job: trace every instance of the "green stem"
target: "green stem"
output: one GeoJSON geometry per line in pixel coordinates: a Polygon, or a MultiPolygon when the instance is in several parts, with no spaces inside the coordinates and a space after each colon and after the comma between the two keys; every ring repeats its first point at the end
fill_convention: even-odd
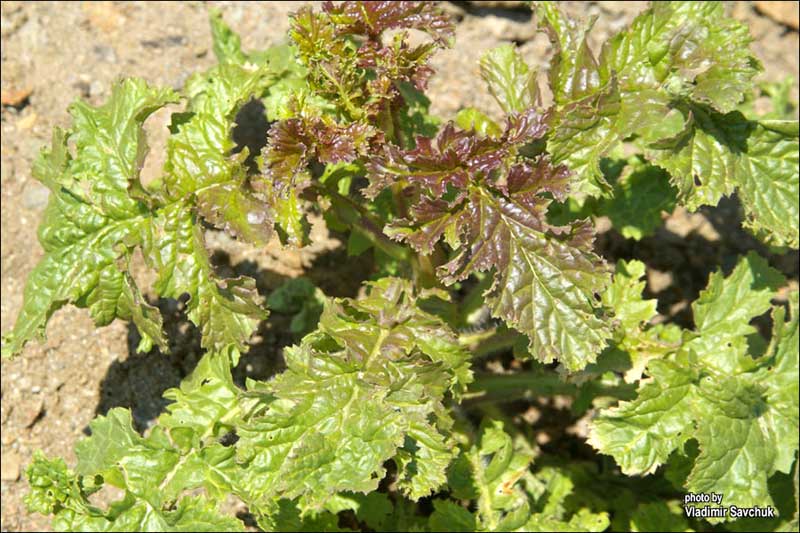
{"type": "MultiPolygon", "coordinates": [[[[544,396],[563,395],[575,396],[581,391],[581,387],[573,383],[564,382],[557,374],[544,374],[538,371],[509,374],[477,373],[474,381],[464,399],[465,405],[493,402],[500,403],[544,396]]],[[[590,389],[594,396],[611,396],[621,399],[632,399],[635,394],[635,387],[629,384],[617,385],[607,385],[597,382],[589,382],[582,387],[590,389]]]]}
{"type": "Polygon", "coordinates": [[[459,334],[458,339],[459,344],[469,349],[473,354],[473,359],[479,359],[489,355],[505,351],[511,349],[520,337],[519,333],[504,327],[496,328],[468,333],[463,333],[459,334]]]}
{"type": "Polygon", "coordinates": [[[380,249],[388,255],[400,261],[410,261],[411,253],[409,249],[396,243],[384,234],[380,226],[365,208],[350,198],[328,187],[320,185],[313,186],[319,194],[329,197],[340,219],[349,224],[356,227],[371,241],[373,245],[380,249]]]}

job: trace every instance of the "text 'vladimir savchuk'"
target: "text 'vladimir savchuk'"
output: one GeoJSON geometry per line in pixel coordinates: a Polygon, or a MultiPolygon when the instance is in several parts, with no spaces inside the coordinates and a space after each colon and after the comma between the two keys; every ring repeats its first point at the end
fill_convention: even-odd
{"type": "Polygon", "coordinates": [[[687,493],[684,497],[684,511],[687,517],[696,518],[773,518],[777,516],[775,508],[771,506],[759,507],[741,507],[734,505],[726,506],[722,506],[723,496],[721,493],[715,493],[687,493]]]}

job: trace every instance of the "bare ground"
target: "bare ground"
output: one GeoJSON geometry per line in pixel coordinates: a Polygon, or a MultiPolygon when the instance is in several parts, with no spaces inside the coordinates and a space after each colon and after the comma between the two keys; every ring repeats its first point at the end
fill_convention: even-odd
{"type": "MultiPolygon", "coordinates": [[[[155,84],[180,87],[190,73],[213,65],[207,18],[208,5],[219,5],[226,20],[242,35],[245,48],[263,48],[282,40],[288,26],[287,15],[301,4],[292,2],[130,3],[38,3],[2,2],[2,89],[30,95],[16,107],[3,106],[0,118],[2,130],[1,216],[2,231],[0,324],[6,332],[20,310],[25,279],[43,254],[36,241],[36,227],[47,201],[47,190],[30,177],[30,165],[40,147],[47,143],[53,126],[68,126],[67,104],[80,97],[98,105],[107,97],[112,81],[122,76],[140,76],[155,84]]],[[[27,514],[21,501],[25,492],[24,469],[36,449],[64,457],[74,465],[73,447],[94,417],[116,406],[131,407],[138,428],[143,429],[163,410],[162,391],[179,383],[199,358],[198,335],[182,314],[182,303],[161,301],[160,305],[172,340],[172,355],[135,355],[137,332],[121,321],[97,330],[85,310],[68,307],[55,313],[49,325],[47,342],[30,344],[20,358],[2,362],[2,486],[2,531],[46,530],[48,518],[27,514]]],[[[660,312],[688,321],[687,306],[705,284],[709,272],[718,265],[730,269],[739,253],[753,247],[768,253],[740,229],[740,208],[734,199],[692,215],[677,209],[657,234],[638,243],[624,239],[612,229],[603,233],[598,246],[609,259],[639,257],[648,264],[648,291],[659,298],[660,312]]],[[[477,60],[486,49],[511,40],[519,45],[529,63],[545,65],[548,57],[548,40],[536,35],[529,12],[496,6],[507,2],[444,3],[458,20],[456,47],[440,54],[434,62],[439,74],[430,86],[434,113],[447,118],[467,104],[491,110],[494,106],[477,75],[477,60]]],[[[287,278],[307,274],[330,295],[354,295],[358,280],[370,268],[369,261],[347,259],[339,240],[321,224],[314,226],[314,245],[301,251],[281,251],[276,243],[262,250],[247,250],[222,234],[211,232],[209,239],[219,269],[254,276],[263,295],[287,278]],[[356,273],[354,283],[341,274],[343,266],[356,273]]],[[[798,33],[755,10],[752,2],[734,2],[728,6],[733,15],[747,22],[756,41],[754,49],[765,65],[765,79],[778,80],[789,74],[798,79],[798,33]]],[[[237,375],[266,376],[280,366],[279,348],[293,341],[279,320],[264,324],[237,375]]],[[[645,6],[644,2],[566,2],[566,9],[577,16],[600,15],[594,33],[597,43],[632,19],[645,6]]],[[[797,284],[798,261],[796,252],[769,258],[797,284]]]]}

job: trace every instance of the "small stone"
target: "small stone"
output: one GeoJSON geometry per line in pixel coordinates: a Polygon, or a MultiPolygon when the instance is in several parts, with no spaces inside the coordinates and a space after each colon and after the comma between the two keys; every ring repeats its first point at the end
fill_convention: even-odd
{"type": "Polygon", "coordinates": [[[32,88],[27,87],[20,89],[16,89],[12,88],[6,89],[5,88],[0,91],[0,102],[3,106],[20,107],[27,101],[32,92],[32,88]]]}
{"type": "Polygon", "coordinates": [[[103,61],[109,63],[113,64],[117,62],[117,56],[115,50],[111,46],[103,45],[97,45],[93,49],[98,58],[103,61]]]}
{"type": "Polygon", "coordinates": [[[105,85],[98,80],[94,80],[90,85],[89,92],[90,97],[98,96],[103,94],[105,90],[105,85]]]}
{"type": "Polygon", "coordinates": [[[775,1],[756,1],[754,3],[756,10],[777,22],[790,27],[796,30],[800,29],[800,12],[798,8],[797,2],[775,1]]]}
{"type": "Polygon", "coordinates": [[[125,17],[119,9],[111,1],[100,1],[96,2],[83,2],[81,6],[90,25],[106,33],[114,33],[125,21],[125,17]]]}
{"type": "Polygon", "coordinates": [[[28,428],[32,427],[39,419],[44,410],[44,401],[42,397],[37,397],[21,401],[19,407],[21,422],[23,427],[28,428]]]}
{"type": "Polygon", "coordinates": [[[37,113],[33,112],[25,116],[17,121],[16,126],[19,131],[23,131],[31,129],[35,124],[38,118],[37,113]]]}
{"type": "Polygon", "coordinates": [[[25,185],[22,196],[22,203],[24,208],[36,211],[41,211],[46,207],[50,192],[48,188],[38,182],[30,181],[25,185]]]}
{"type": "Polygon", "coordinates": [[[0,478],[4,481],[15,481],[19,479],[20,475],[21,458],[18,453],[12,452],[2,454],[2,459],[0,467],[0,478]]]}

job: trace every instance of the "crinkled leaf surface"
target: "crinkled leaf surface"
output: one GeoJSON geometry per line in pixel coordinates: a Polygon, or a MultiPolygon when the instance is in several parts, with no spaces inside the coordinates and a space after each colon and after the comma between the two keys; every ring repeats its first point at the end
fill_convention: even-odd
{"type": "Polygon", "coordinates": [[[798,197],[800,193],[798,173],[798,130],[796,121],[748,121],[738,112],[722,115],[706,107],[694,106],[687,112],[689,118],[695,125],[663,148],[649,147],[645,153],[655,163],[669,172],[687,206],[691,209],[707,204],[715,205],[722,196],[738,191],[747,216],[746,225],[770,244],[798,247],[798,197]]]}
{"type": "Polygon", "coordinates": [[[156,89],[139,80],[124,80],[115,86],[108,103],[95,109],[85,104],[76,104],[70,109],[74,119],[74,133],[55,130],[52,148],[42,150],[34,165],[34,177],[49,187],[52,193],[39,230],[39,239],[46,254],[31,274],[26,285],[24,304],[14,328],[3,340],[3,356],[18,354],[29,339],[43,336],[47,319],[66,302],[89,307],[97,325],[107,324],[117,316],[136,319],[142,324],[143,346],[150,346],[154,341],[165,347],[156,310],[143,301],[127,272],[127,263],[131,250],[147,222],[148,206],[133,197],[132,190],[139,189],[138,172],[146,150],[142,125],[147,116],[176,97],[171,91],[156,89]],[[76,149],[74,155],[68,148],[68,139],[74,140],[76,149]]]}
{"type": "Polygon", "coordinates": [[[145,501],[129,496],[115,503],[106,511],[91,505],[88,498],[94,488],[83,486],[82,478],[69,470],[61,459],[50,460],[38,453],[27,472],[32,491],[26,496],[25,501],[30,510],[53,515],[52,528],[56,531],[144,531],[148,532],[171,531],[244,531],[243,525],[238,519],[221,514],[213,503],[202,497],[183,496],[171,509],[155,509],[145,501]]]}
{"type": "Polygon", "coordinates": [[[305,239],[301,195],[315,181],[310,170],[315,163],[330,165],[363,161],[388,139],[400,145],[409,145],[414,134],[431,130],[426,100],[422,93],[433,70],[428,64],[433,52],[448,43],[454,29],[447,16],[434,4],[415,2],[327,2],[318,13],[308,6],[301,8],[292,16],[289,34],[306,73],[307,86],[290,97],[285,103],[288,110],[271,128],[263,156],[263,179],[258,183],[276,214],[275,218],[291,244],[300,245],[305,239]],[[413,45],[408,37],[410,28],[426,32],[434,41],[413,45]]]}
{"type": "Polygon", "coordinates": [[[706,290],[693,306],[697,331],[684,333],[685,345],[672,357],[650,361],[647,372],[650,378],[642,382],[637,399],[603,411],[593,424],[589,442],[601,452],[614,456],[625,474],[650,474],[689,439],[698,440],[700,452],[686,482],[686,489],[693,492],[715,492],[724,494],[727,504],[740,506],[769,505],[772,501],[767,488],[767,480],[775,471],[790,472],[797,448],[798,402],[798,339],[797,292],[791,294],[791,318],[786,320],[784,308],[773,309],[774,330],[768,353],[755,359],[747,355],[745,336],[753,331],[750,320],[768,310],[774,291],[783,278],[754,253],[740,261],[730,276],[713,275],[706,290]]]}
{"type": "Polygon", "coordinates": [[[161,188],[144,188],[138,175],[147,151],[142,125],[150,114],[178,97],[172,91],[153,88],[140,80],[124,80],[115,86],[107,103],[96,108],[80,102],[72,105],[73,125],[67,132],[56,130],[51,148],[43,150],[34,164],[34,176],[53,191],[38,234],[46,255],[30,276],[25,292],[25,301],[14,330],[3,338],[3,355],[17,354],[29,339],[43,334],[49,315],[66,303],[88,307],[97,325],[105,325],[117,317],[134,321],[143,337],[139,350],[149,350],[154,343],[167,350],[158,310],[147,303],[126,266],[135,248],[140,247],[148,264],[157,270],[156,294],[176,298],[186,293],[190,294],[189,316],[203,331],[203,347],[237,356],[237,352],[225,351],[229,345],[242,352],[258,321],[267,315],[258,302],[253,279],[218,280],[209,261],[198,216],[247,240],[264,244],[272,232],[272,212],[247,188],[244,161],[247,152],[232,156],[234,116],[240,107],[274,81],[269,66],[233,63],[237,43],[216,17],[211,17],[218,45],[228,50],[225,63],[190,79],[184,90],[189,102],[186,113],[174,114],[161,188]]]}
{"type": "Polygon", "coordinates": [[[167,396],[175,401],[146,438],[133,431],[130,411],[118,407],[90,423],[92,435],[76,444],[77,472],[68,471],[62,460],[48,460],[42,456],[37,457],[27,472],[32,491],[25,499],[31,511],[54,514],[53,527],[60,530],[86,530],[193,531],[242,530],[242,522],[219,513],[217,504],[238,487],[239,469],[235,461],[234,448],[214,442],[234,425],[246,402],[239,402],[238,391],[229,375],[230,355],[207,354],[181,388],[168,391],[167,396]],[[126,496],[103,509],[92,506],[87,497],[106,483],[122,489],[126,496]],[[203,487],[207,497],[192,497],[186,492],[203,487]]]}
{"type": "Polygon", "coordinates": [[[489,420],[483,424],[474,444],[465,450],[451,469],[449,475],[452,497],[477,500],[477,508],[474,513],[451,500],[434,499],[434,511],[428,521],[431,531],[601,531],[609,526],[607,513],[593,513],[584,507],[571,514],[562,504],[572,491],[572,486],[567,479],[545,485],[529,471],[534,453],[527,445],[515,440],[504,431],[502,422],[489,420]],[[541,487],[541,492],[533,493],[530,487],[541,487]]]}
{"type": "Polygon", "coordinates": [[[481,76],[487,84],[489,90],[505,113],[522,112],[539,104],[538,86],[536,82],[536,71],[530,71],[528,66],[520,56],[513,45],[508,44],[492,49],[482,56],[480,64],[481,76]]]}
{"type": "Polygon", "coordinates": [[[643,300],[642,295],[646,283],[640,280],[645,276],[645,264],[636,260],[627,262],[621,259],[617,265],[613,282],[602,296],[602,303],[613,312],[616,323],[613,334],[614,347],[627,354],[630,359],[630,365],[624,376],[626,382],[634,382],[640,379],[650,360],[664,357],[676,351],[681,345],[681,329],[671,324],[659,324],[651,327],[649,323],[657,314],[657,300],[643,300]]]}
{"type": "Polygon", "coordinates": [[[297,498],[301,509],[318,509],[335,494],[344,491],[373,492],[384,475],[384,462],[393,458],[398,467],[398,488],[415,501],[437,489],[445,482],[445,470],[453,456],[448,430],[452,422],[442,403],[447,390],[457,392],[471,379],[467,364],[468,357],[442,321],[418,309],[409,281],[387,278],[371,284],[369,295],[361,300],[328,300],[317,331],[304,338],[301,344],[286,350],[287,371],[265,384],[264,410],[237,430],[240,438],[236,445],[239,458],[246,466],[246,484],[257,498],[297,498]]]}
{"type": "MultiPolygon", "coordinates": [[[[553,132],[547,143],[555,163],[563,163],[576,173],[575,192],[595,196],[611,193],[599,167],[601,158],[625,139],[631,139],[653,163],[666,169],[679,193],[679,199],[692,210],[704,204],[715,205],[722,196],[738,191],[746,208],[748,227],[769,244],[798,247],[798,197],[797,122],[753,121],[733,110],[753,89],[751,80],[761,67],[749,50],[750,37],[746,26],[725,16],[721,2],[658,2],[635,19],[630,26],[608,40],[596,60],[585,42],[588,29],[564,17],[553,4],[541,2],[537,10],[540,25],[550,34],[556,52],[549,82],[554,95],[553,132]]],[[[525,85],[517,82],[518,91],[525,85]]]]}
{"type": "Polygon", "coordinates": [[[508,117],[502,136],[482,137],[474,131],[460,131],[449,123],[434,140],[418,138],[414,150],[402,151],[392,146],[370,163],[370,195],[395,182],[405,186],[412,204],[410,220],[400,220],[385,231],[391,236],[406,241],[419,251],[428,255],[442,238],[454,250],[455,258],[438,269],[439,277],[448,284],[464,279],[472,273],[494,269],[494,283],[486,295],[493,314],[529,336],[531,353],[544,363],[558,359],[571,371],[579,370],[594,360],[609,336],[609,328],[592,300],[610,281],[605,264],[591,249],[594,237],[592,228],[584,221],[565,226],[552,226],[545,219],[550,196],[564,200],[567,188],[568,172],[562,167],[555,167],[544,157],[517,163],[519,147],[538,139],[544,134],[544,119],[533,110],[508,117]]]}

